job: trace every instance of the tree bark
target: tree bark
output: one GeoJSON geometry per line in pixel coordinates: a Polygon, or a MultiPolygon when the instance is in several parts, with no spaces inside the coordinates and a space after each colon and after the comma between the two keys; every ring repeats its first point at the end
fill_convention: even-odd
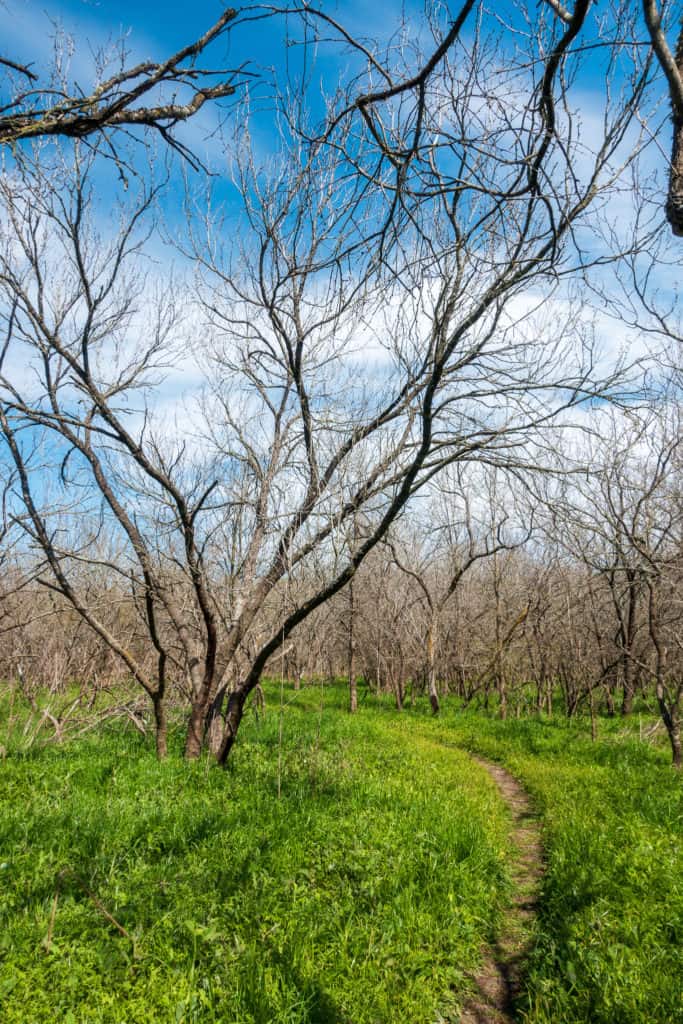
{"type": "Polygon", "coordinates": [[[158,760],[164,760],[167,756],[167,722],[164,704],[162,695],[153,699],[153,704],[155,723],[155,731],[156,752],[158,760]]]}
{"type": "Polygon", "coordinates": [[[623,696],[621,711],[622,716],[626,717],[632,713],[635,690],[633,651],[635,641],[638,604],[638,587],[636,573],[632,570],[627,572],[628,585],[628,597],[625,620],[623,627],[623,696]]]}
{"type": "Polygon", "coordinates": [[[663,684],[658,680],[656,684],[656,693],[661,715],[666,728],[672,751],[672,766],[679,771],[683,766],[683,752],[681,734],[681,721],[676,709],[669,707],[663,684]]]}
{"type": "Polygon", "coordinates": [[[221,747],[223,736],[223,729],[222,708],[227,690],[227,686],[222,686],[217,693],[210,706],[204,730],[205,741],[209,749],[214,756],[217,756],[221,747]]]}
{"type": "Polygon", "coordinates": [[[672,764],[675,769],[680,770],[683,768],[683,750],[681,738],[681,732],[680,723],[677,719],[673,725],[670,734],[670,739],[672,750],[672,764]]]}
{"type": "Polygon", "coordinates": [[[229,695],[225,719],[223,740],[216,759],[220,765],[225,765],[235,742],[244,711],[245,702],[249,691],[246,686],[242,686],[229,695]]]}
{"type": "MultiPolygon", "coordinates": [[[[683,113],[674,103],[672,116],[673,128],[673,137],[671,163],[668,195],[666,207],[666,215],[675,236],[683,236],[683,113]]],[[[682,22],[677,45],[675,60],[679,74],[683,79],[683,22],[682,22]]]]}
{"type": "Polygon", "coordinates": [[[192,707],[187,732],[184,754],[185,758],[189,760],[198,759],[201,753],[203,743],[205,719],[205,710],[202,702],[195,702],[192,707]]]}
{"type": "Polygon", "coordinates": [[[593,687],[589,686],[588,694],[589,696],[589,703],[591,723],[591,738],[592,742],[596,742],[598,738],[598,727],[594,696],[593,687]]]}
{"type": "Polygon", "coordinates": [[[502,662],[502,651],[503,645],[502,636],[501,589],[501,576],[499,570],[499,561],[497,552],[493,554],[493,587],[495,602],[495,638],[496,652],[494,663],[495,686],[498,694],[499,702],[499,715],[502,720],[507,719],[507,689],[504,669],[502,662]]]}
{"type": "Polygon", "coordinates": [[[433,715],[439,714],[440,709],[440,705],[436,682],[436,656],[435,652],[436,648],[435,640],[436,624],[433,617],[430,623],[427,639],[428,669],[428,693],[433,715]]]}
{"type": "Polygon", "coordinates": [[[349,691],[349,710],[353,715],[357,710],[358,704],[356,670],[355,659],[356,652],[354,624],[354,603],[353,580],[348,584],[349,613],[348,636],[348,669],[349,691]]]}

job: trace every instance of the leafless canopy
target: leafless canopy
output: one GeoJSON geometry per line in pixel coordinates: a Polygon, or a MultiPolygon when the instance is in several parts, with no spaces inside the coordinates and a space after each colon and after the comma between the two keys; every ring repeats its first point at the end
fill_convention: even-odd
{"type": "MultiPolygon", "coordinates": [[[[425,40],[403,33],[395,47],[356,41],[320,12],[295,8],[304,22],[321,21],[356,54],[349,77],[315,102],[325,116],[313,118],[305,91],[283,81],[272,91],[278,135],[265,160],[251,141],[249,95],[234,106],[233,133],[224,132],[230,192],[227,217],[204,194],[188,194],[176,240],[193,279],[154,281],[148,241],[158,242],[158,184],[143,176],[103,212],[96,192],[101,159],[110,145],[104,120],[88,135],[88,110],[63,108],[55,123],[73,126],[74,144],[51,147],[51,160],[17,160],[0,184],[0,325],[0,428],[12,474],[11,498],[28,547],[41,562],[40,583],[83,620],[148,696],[154,708],[159,754],[164,754],[168,694],[182,700],[188,712],[187,755],[196,758],[207,743],[222,763],[231,751],[247,703],[268,663],[302,624],[350,584],[408,505],[450,466],[477,463],[522,474],[540,468],[577,406],[589,399],[610,400],[632,383],[619,356],[604,365],[584,283],[643,247],[638,216],[615,229],[608,204],[636,183],[638,156],[650,137],[648,88],[654,63],[650,49],[635,46],[638,13],[625,0],[593,28],[619,74],[619,90],[605,89],[596,135],[586,138],[575,87],[581,59],[576,44],[592,8],[583,0],[570,11],[554,4],[518,11],[525,27],[511,47],[494,14],[468,0],[447,23],[435,7],[425,40]],[[178,423],[162,412],[166,374],[197,381],[193,403],[178,423]]],[[[464,552],[465,580],[491,555],[497,592],[495,670],[504,681],[504,652],[526,623],[528,600],[507,619],[500,609],[508,542],[498,537],[496,508],[486,542],[471,536],[464,552]]],[[[141,72],[148,87],[175,79],[195,90],[196,110],[210,95],[184,65],[231,22],[228,11],[209,34],[166,64],[141,72]]],[[[145,122],[122,98],[136,88],[132,69],[106,85],[112,127],[145,122]]],[[[181,116],[170,108],[148,123],[163,132],[181,116]]],[[[464,579],[457,568],[451,575],[453,602],[464,579]]],[[[35,136],[49,111],[35,109],[35,136]]]]}
{"type": "Polygon", "coordinates": [[[81,138],[97,133],[109,133],[116,129],[128,129],[136,126],[153,129],[170,145],[188,158],[192,154],[173,136],[173,129],[196,114],[206,103],[234,95],[237,72],[233,70],[202,68],[196,63],[209,45],[226,32],[238,15],[237,9],[227,8],[220,17],[201,37],[185,46],[161,63],[147,61],[131,66],[125,66],[125,55],[120,56],[120,69],[97,83],[87,95],[67,91],[66,83],[43,85],[30,67],[0,55],[0,63],[14,78],[13,96],[0,109],[0,145],[14,146],[24,140],[50,136],[81,138]],[[185,102],[163,99],[168,87],[186,93],[185,102]]]}

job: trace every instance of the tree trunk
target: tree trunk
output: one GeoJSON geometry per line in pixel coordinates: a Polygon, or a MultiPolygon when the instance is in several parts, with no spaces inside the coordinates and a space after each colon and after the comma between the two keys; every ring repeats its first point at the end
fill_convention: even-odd
{"type": "Polygon", "coordinates": [[[214,664],[205,670],[203,677],[197,678],[193,669],[191,675],[193,698],[187,732],[184,753],[185,758],[191,760],[199,758],[203,748],[205,739],[210,722],[215,716],[214,710],[218,701],[218,713],[221,707],[225,691],[225,686],[218,686],[214,694],[213,690],[215,681],[214,670],[214,664]]]}
{"type": "Polygon", "coordinates": [[[682,747],[680,726],[677,726],[672,732],[670,738],[672,749],[672,764],[675,769],[680,770],[683,768],[683,751],[682,747]]]}
{"type": "Polygon", "coordinates": [[[498,554],[494,552],[493,561],[493,586],[495,601],[495,651],[494,670],[495,686],[499,700],[499,710],[500,718],[505,720],[507,716],[507,690],[504,670],[502,662],[502,649],[503,645],[502,636],[501,587],[501,576],[499,572],[498,554]]]}
{"type": "Polygon", "coordinates": [[[544,682],[540,677],[536,683],[536,714],[540,716],[543,712],[544,708],[544,682]]]}
{"type": "Polygon", "coordinates": [[[433,618],[430,624],[427,639],[428,669],[427,683],[429,698],[433,715],[439,714],[440,706],[436,682],[436,646],[435,642],[436,624],[433,618]]]}
{"type": "Polygon", "coordinates": [[[223,732],[222,708],[227,690],[227,686],[222,686],[217,693],[211,704],[207,718],[205,728],[205,740],[211,753],[216,757],[222,744],[223,732]]]}
{"type": "MultiPolygon", "coordinates": [[[[666,207],[666,215],[675,236],[683,236],[683,116],[674,106],[673,115],[673,141],[668,195],[666,207]]],[[[683,77],[683,23],[678,38],[676,54],[676,62],[679,73],[683,77]]]]}
{"type": "Polygon", "coordinates": [[[358,707],[357,686],[355,658],[356,651],[354,625],[354,604],[353,581],[350,581],[348,586],[349,598],[348,652],[348,670],[349,692],[349,710],[352,714],[356,712],[358,707]]]}
{"type": "Polygon", "coordinates": [[[507,688],[507,684],[504,671],[500,665],[497,670],[497,686],[499,697],[499,707],[500,717],[502,720],[506,720],[508,711],[507,688]]]}
{"type": "Polygon", "coordinates": [[[621,715],[624,717],[631,715],[633,709],[634,689],[632,678],[632,673],[630,667],[630,661],[624,667],[623,692],[623,698],[621,708],[621,715]]]}
{"type": "Polygon", "coordinates": [[[357,681],[352,667],[349,677],[349,710],[352,714],[356,712],[358,707],[357,688],[357,681]]]}
{"type": "Polygon", "coordinates": [[[667,649],[662,642],[660,633],[658,587],[660,580],[656,579],[648,582],[649,596],[648,616],[650,637],[656,652],[655,667],[655,690],[661,716],[667,731],[672,751],[672,766],[679,771],[682,766],[680,707],[682,692],[681,686],[676,687],[672,694],[668,696],[665,682],[667,649]]]}
{"type": "Polygon", "coordinates": [[[621,709],[622,716],[629,716],[632,712],[635,688],[633,657],[633,649],[636,633],[636,619],[638,608],[638,599],[637,582],[634,574],[629,573],[629,590],[623,636],[624,646],[622,663],[623,679],[623,699],[621,709]]]}
{"type": "Polygon", "coordinates": [[[612,718],[615,716],[614,693],[613,682],[608,682],[605,688],[605,694],[607,713],[608,717],[612,718]]]}
{"type": "Polygon", "coordinates": [[[592,742],[596,742],[598,737],[597,718],[594,697],[593,687],[589,686],[589,702],[591,722],[591,738],[592,742]]]}
{"type": "Polygon", "coordinates": [[[681,726],[679,708],[676,703],[671,707],[666,698],[665,689],[660,677],[656,682],[656,694],[661,716],[666,728],[672,751],[672,766],[679,771],[683,766],[683,753],[681,735],[681,726]]]}
{"type": "Polygon", "coordinates": [[[683,767],[683,753],[681,735],[681,724],[679,715],[676,708],[670,708],[667,703],[662,684],[658,682],[656,687],[657,697],[661,715],[666,728],[670,743],[672,752],[672,763],[673,767],[679,770],[683,767]]]}
{"type": "Polygon", "coordinates": [[[185,758],[191,760],[198,759],[201,753],[203,743],[205,727],[206,713],[203,705],[200,701],[195,701],[192,706],[187,732],[184,753],[185,758]]]}
{"type": "Polygon", "coordinates": [[[165,759],[167,755],[167,722],[164,704],[163,700],[163,696],[156,696],[153,701],[156,734],[155,735],[157,759],[161,760],[165,759]]]}
{"type": "Polygon", "coordinates": [[[233,691],[229,696],[225,718],[224,735],[222,743],[217,755],[217,760],[220,765],[225,765],[235,742],[244,711],[245,702],[249,692],[247,688],[243,686],[233,691]]]}

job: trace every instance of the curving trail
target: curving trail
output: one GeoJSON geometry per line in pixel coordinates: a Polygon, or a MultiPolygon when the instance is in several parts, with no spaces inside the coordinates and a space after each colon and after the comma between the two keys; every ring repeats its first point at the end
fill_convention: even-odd
{"type": "Polygon", "coordinates": [[[538,821],[532,810],[528,795],[520,783],[508,772],[498,764],[473,756],[474,760],[486,770],[497,786],[512,815],[513,823],[511,838],[516,852],[512,867],[514,894],[511,904],[505,914],[500,935],[495,944],[486,950],[483,965],[474,980],[475,992],[465,1005],[460,1018],[460,1024],[513,1024],[512,1006],[521,984],[523,964],[529,949],[540,881],[543,871],[542,848],[538,821]]]}

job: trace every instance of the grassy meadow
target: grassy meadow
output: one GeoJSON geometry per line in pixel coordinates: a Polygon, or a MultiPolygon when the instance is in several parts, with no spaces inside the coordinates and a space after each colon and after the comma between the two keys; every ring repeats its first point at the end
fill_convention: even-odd
{"type": "Polygon", "coordinates": [[[623,722],[603,723],[597,744],[581,721],[499,720],[448,706],[436,721],[421,703],[399,715],[387,703],[368,696],[356,717],[346,714],[344,687],[285,688],[282,711],[278,686],[267,687],[267,713],[249,715],[228,770],[180,760],[178,748],[165,763],[157,763],[150,743],[120,723],[63,746],[22,746],[20,730],[6,730],[7,704],[0,722],[0,925],[0,1021],[4,1024],[111,1024],[216,1022],[222,1024],[455,1024],[483,947],[503,924],[509,886],[508,814],[487,774],[466,754],[469,748],[505,764],[526,784],[542,819],[547,867],[527,986],[517,1013],[526,1024],[660,1024],[683,1021],[683,803],[681,782],[667,765],[667,749],[623,735],[623,722]]]}
{"type": "Polygon", "coordinates": [[[500,721],[455,712],[442,723],[429,723],[429,731],[502,763],[524,783],[541,818],[546,865],[535,944],[528,972],[527,987],[519,1007],[519,1020],[532,1024],[675,1024],[683,1021],[683,781],[669,766],[670,754],[665,740],[654,746],[639,740],[637,719],[628,728],[622,719],[601,721],[602,738],[592,743],[589,722],[540,719],[500,721]]]}

